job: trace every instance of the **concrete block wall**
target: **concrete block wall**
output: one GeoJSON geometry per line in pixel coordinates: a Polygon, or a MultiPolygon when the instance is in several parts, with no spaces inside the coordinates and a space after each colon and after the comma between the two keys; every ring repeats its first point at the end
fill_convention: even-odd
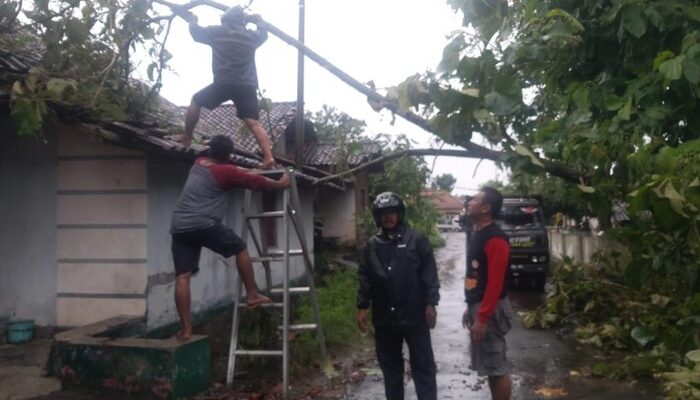
{"type": "Polygon", "coordinates": [[[88,134],[66,126],[61,126],[58,132],[57,175],[56,259],[57,263],[56,306],[56,325],[61,326],[81,326],[122,314],[141,316],[146,314],[148,210],[146,160],[144,153],[106,144],[88,134]]]}
{"type": "Polygon", "coordinates": [[[355,191],[351,189],[341,192],[330,188],[319,190],[319,198],[316,202],[316,216],[322,220],[324,228],[323,233],[323,238],[333,238],[337,240],[339,244],[354,245],[357,239],[357,235],[355,223],[356,205],[356,196],[355,191]]]}
{"type": "Polygon", "coordinates": [[[37,325],[54,325],[56,321],[56,201],[56,135],[47,131],[42,138],[16,136],[9,114],[0,112],[0,319],[33,319],[37,325]]]}
{"type": "Polygon", "coordinates": [[[549,232],[550,254],[552,258],[561,259],[565,256],[581,262],[588,263],[592,261],[594,255],[599,251],[609,249],[612,245],[606,236],[598,236],[588,232],[560,230],[555,228],[549,228],[549,232]]]}

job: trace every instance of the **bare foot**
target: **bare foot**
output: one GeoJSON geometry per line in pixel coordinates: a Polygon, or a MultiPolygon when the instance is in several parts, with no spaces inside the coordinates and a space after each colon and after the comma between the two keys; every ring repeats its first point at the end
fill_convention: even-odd
{"type": "Polygon", "coordinates": [[[268,159],[264,159],[262,163],[260,164],[259,168],[265,170],[272,169],[275,167],[276,163],[273,157],[268,159]]]}
{"type": "Polygon", "coordinates": [[[190,340],[192,336],[192,332],[191,329],[184,329],[179,332],[176,335],[177,340],[183,342],[190,340]]]}
{"type": "Polygon", "coordinates": [[[265,296],[258,293],[255,294],[247,297],[247,306],[245,306],[249,309],[253,309],[260,305],[260,304],[271,303],[272,301],[271,299],[266,296],[265,296]]]}
{"type": "Polygon", "coordinates": [[[192,139],[185,134],[180,134],[176,139],[176,141],[183,145],[184,147],[188,148],[191,144],[192,139]]]}

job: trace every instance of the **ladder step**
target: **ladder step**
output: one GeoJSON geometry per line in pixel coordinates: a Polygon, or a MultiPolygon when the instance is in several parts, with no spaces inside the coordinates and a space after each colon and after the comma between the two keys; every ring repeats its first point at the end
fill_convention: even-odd
{"type": "Polygon", "coordinates": [[[283,356],[283,351],[281,350],[236,350],[235,353],[237,355],[263,356],[283,356]]]}
{"type": "MultiPolygon", "coordinates": [[[[266,303],[260,304],[256,307],[267,308],[273,308],[277,307],[281,308],[285,305],[282,303],[278,303],[274,302],[272,303],[266,303]]],[[[239,302],[239,308],[246,308],[247,306],[246,301],[241,301],[243,302],[239,302]]]]}
{"type": "Polygon", "coordinates": [[[255,214],[249,215],[246,217],[249,219],[254,219],[273,218],[282,217],[285,215],[285,211],[281,210],[283,211],[278,211],[264,212],[259,214],[255,214]]]}
{"type": "MultiPolygon", "coordinates": [[[[284,261],[284,253],[281,251],[274,251],[276,252],[271,252],[265,255],[257,257],[251,257],[251,262],[265,262],[284,261]]],[[[300,249],[289,250],[289,256],[296,256],[303,255],[303,251],[300,249]]]]}
{"type": "Polygon", "coordinates": [[[259,175],[266,176],[282,174],[286,173],[286,169],[284,168],[280,168],[276,169],[264,170],[257,173],[259,175]]]}
{"type": "MultiPolygon", "coordinates": [[[[309,287],[290,287],[289,289],[289,293],[292,294],[300,294],[307,293],[311,292],[309,287]]],[[[275,294],[283,294],[285,289],[281,288],[274,288],[270,290],[270,293],[275,294]]]]}
{"type": "MultiPolygon", "coordinates": [[[[313,323],[309,324],[297,324],[289,325],[289,330],[292,331],[312,331],[317,329],[317,324],[313,323]]],[[[278,325],[278,330],[283,330],[283,326],[281,324],[279,327],[278,325]]]]}

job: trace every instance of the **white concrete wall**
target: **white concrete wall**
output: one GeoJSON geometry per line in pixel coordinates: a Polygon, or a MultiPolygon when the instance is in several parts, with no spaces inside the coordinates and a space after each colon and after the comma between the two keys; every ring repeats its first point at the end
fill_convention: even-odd
{"type": "MultiPolygon", "coordinates": [[[[151,156],[148,160],[148,223],[149,227],[148,240],[148,269],[147,322],[149,330],[164,326],[178,321],[173,297],[174,289],[174,269],[171,251],[171,236],[169,232],[171,215],[187,176],[189,166],[182,162],[151,156]]],[[[199,266],[201,271],[191,280],[192,312],[198,313],[214,308],[230,304],[233,300],[236,271],[222,262],[220,257],[207,249],[203,249],[199,266]]],[[[227,218],[224,222],[240,235],[244,191],[235,190],[230,193],[227,218]]],[[[313,247],[312,233],[313,224],[310,192],[302,190],[301,197],[307,241],[313,247]]],[[[292,278],[297,278],[303,275],[304,269],[301,259],[296,259],[292,267],[291,274],[292,278]]],[[[256,265],[256,280],[260,289],[265,287],[265,275],[262,266],[256,265]]],[[[272,273],[274,286],[282,283],[282,273],[281,264],[277,264],[272,273]]],[[[248,249],[251,256],[256,254],[252,240],[248,239],[248,249]]],[[[281,224],[278,229],[278,243],[283,244],[281,224]]],[[[260,205],[261,196],[258,194],[254,197],[256,205],[260,205]]]]}
{"type": "Polygon", "coordinates": [[[60,326],[80,326],[122,314],[141,316],[146,314],[147,256],[147,183],[145,154],[104,143],[87,132],[64,126],[58,132],[57,182],[56,251],[57,267],[56,294],[56,324],[60,326]]]}
{"type": "Polygon", "coordinates": [[[316,202],[316,216],[322,220],[324,228],[323,233],[323,238],[334,238],[338,240],[339,244],[351,245],[355,244],[357,238],[355,222],[356,204],[356,198],[354,190],[350,189],[342,192],[332,189],[322,189],[318,191],[316,202]]]}
{"type": "Polygon", "coordinates": [[[55,135],[48,129],[44,138],[29,138],[17,136],[7,114],[0,113],[0,318],[34,319],[38,325],[54,325],[56,320],[56,204],[55,200],[56,186],[56,146],[55,135]]]}
{"type": "Polygon", "coordinates": [[[561,259],[566,256],[578,261],[586,263],[590,263],[597,252],[608,249],[612,246],[609,239],[605,236],[598,236],[588,232],[562,230],[554,228],[549,228],[550,255],[554,258],[561,259]]]}

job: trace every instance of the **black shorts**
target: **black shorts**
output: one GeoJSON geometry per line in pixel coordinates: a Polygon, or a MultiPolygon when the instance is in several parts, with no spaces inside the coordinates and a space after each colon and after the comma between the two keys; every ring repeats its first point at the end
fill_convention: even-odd
{"type": "Polygon", "coordinates": [[[242,119],[249,118],[259,120],[259,111],[256,86],[250,85],[241,85],[218,83],[214,82],[196,93],[194,95],[192,99],[195,103],[210,110],[213,110],[227,100],[232,100],[236,106],[237,112],[237,116],[242,119]]]}
{"type": "Polygon", "coordinates": [[[217,224],[209,228],[188,232],[176,233],[172,233],[172,252],[176,276],[185,273],[190,272],[195,275],[199,269],[199,261],[202,247],[205,247],[227,258],[237,254],[246,249],[246,243],[229,228],[221,224],[217,224]]]}

